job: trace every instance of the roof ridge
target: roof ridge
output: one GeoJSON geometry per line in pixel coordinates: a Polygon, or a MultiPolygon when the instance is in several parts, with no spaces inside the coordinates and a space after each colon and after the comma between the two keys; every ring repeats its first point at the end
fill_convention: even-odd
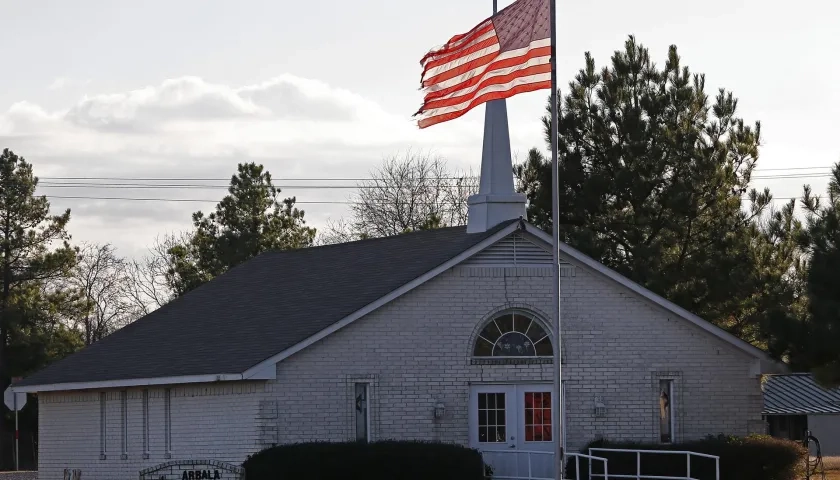
{"type": "Polygon", "coordinates": [[[461,225],[422,230],[414,230],[393,235],[389,235],[380,237],[373,237],[322,245],[315,245],[308,247],[284,250],[269,250],[262,253],[265,254],[282,254],[291,252],[320,250],[325,249],[353,244],[370,243],[379,241],[383,241],[415,235],[437,233],[443,231],[449,231],[461,229],[465,229],[466,225],[461,225]]]}
{"type": "MultiPolygon", "coordinates": [[[[350,245],[355,245],[365,243],[382,242],[391,240],[400,239],[410,236],[430,235],[446,231],[466,230],[467,225],[460,225],[420,230],[415,230],[387,236],[367,238],[329,244],[284,250],[268,250],[252,258],[256,258],[263,255],[287,254],[293,252],[314,251],[350,245]]],[[[500,230],[514,222],[520,221],[517,219],[511,219],[492,227],[485,231],[469,233],[465,231],[464,235],[488,235],[500,230]]]]}

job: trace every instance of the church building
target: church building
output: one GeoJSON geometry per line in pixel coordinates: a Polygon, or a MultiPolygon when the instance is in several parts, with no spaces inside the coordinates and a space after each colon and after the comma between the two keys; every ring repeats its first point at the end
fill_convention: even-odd
{"type": "MultiPolygon", "coordinates": [[[[526,198],[514,190],[505,102],[487,104],[480,191],[469,200],[469,225],[326,246],[262,254],[94,344],[14,384],[15,391],[36,393],[39,411],[39,479],[59,480],[66,470],[80,470],[84,480],[135,478],[142,472],[184,461],[240,463],[249,455],[272,445],[309,441],[409,439],[459,443],[480,449],[499,474],[523,475],[524,468],[550,477],[555,442],[564,442],[570,452],[597,438],[669,443],[721,434],[763,433],[761,374],[779,372],[779,365],[759,349],[731,335],[565,245],[560,246],[562,345],[554,344],[552,237],[526,221],[526,198]],[[559,348],[562,365],[562,411],[553,411],[554,352],[559,348]]],[[[219,478],[218,468],[195,467],[199,478],[219,478]]]]}

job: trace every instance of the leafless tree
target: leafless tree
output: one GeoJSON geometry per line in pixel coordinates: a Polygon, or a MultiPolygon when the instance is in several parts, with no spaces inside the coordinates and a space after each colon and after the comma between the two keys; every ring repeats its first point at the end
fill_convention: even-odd
{"type": "Polygon", "coordinates": [[[79,292],[81,312],[76,325],[83,331],[85,343],[89,345],[136,319],[139,313],[125,297],[130,281],[126,260],[116,255],[115,248],[109,244],[100,245],[87,243],[80,246],[77,264],[68,282],[79,292]]]}
{"type": "Polygon", "coordinates": [[[188,238],[186,234],[169,234],[157,238],[144,257],[129,263],[128,268],[130,280],[126,295],[134,307],[143,315],[147,314],[171,301],[174,295],[167,281],[167,273],[170,266],[168,250],[174,246],[182,243],[188,238]]]}
{"type": "Polygon", "coordinates": [[[439,156],[427,154],[416,154],[410,151],[401,156],[397,155],[386,158],[381,165],[372,171],[370,179],[359,182],[357,193],[351,197],[351,220],[329,223],[320,239],[320,243],[334,243],[362,238],[394,235],[408,231],[441,226],[455,226],[465,224],[467,219],[467,198],[477,190],[479,179],[470,172],[457,172],[449,169],[445,160],[439,156]]]}
{"type": "Polygon", "coordinates": [[[447,224],[451,226],[462,225],[466,225],[468,220],[468,200],[469,196],[476,194],[479,188],[480,177],[470,169],[466,172],[456,173],[445,189],[445,198],[448,210],[448,215],[447,224]]]}
{"type": "Polygon", "coordinates": [[[348,242],[362,239],[364,236],[354,230],[354,226],[345,219],[342,218],[336,221],[328,219],[325,226],[318,229],[318,233],[315,240],[315,246],[321,246],[348,242]]]}

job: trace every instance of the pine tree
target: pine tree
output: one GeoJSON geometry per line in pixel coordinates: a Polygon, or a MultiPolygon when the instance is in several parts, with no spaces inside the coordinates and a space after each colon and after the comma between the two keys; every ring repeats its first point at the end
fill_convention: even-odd
{"type": "Polygon", "coordinates": [[[837,281],[837,274],[840,270],[840,162],[834,166],[831,179],[828,186],[827,201],[823,203],[806,187],[803,200],[807,214],[807,228],[802,237],[802,245],[809,254],[806,281],[809,317],[802,323],[798,331],[793,332],[804,346],[793,359],[794,365],[800,369],[807,368],[813,371],[818,381],[827,386],[833,387],[840,386],[840,285],[837,281]]]}
{"type": "MultiPolygon", "coordinates": [[[[616,51],[609,67],[597,70],[592,55],[585,54],[585,67],[577,74],[559,108],[558,143],[560,182],[559,199],[561,239],[617,271],[682,306],[754,343],[768,342],[770,337],[760,326],[765,323],[763,298],[770,278],[778,278],[778,272],[791,266],[792,258],[757,252],[756,248],[772,247],[773,242],[782,242],[757,221],[766,219],[772,198],[769,192],[750,189],[749,182],[759,156],[760,123],[750,126],[737,116],[737,100],[732,93],[721,89],[712,100],[705,92],[705,77],[684,67],[673,45],[661,70],[651,61],[648,50],[631,36],[620,51],[616,51]],[[758,263],[773,261],[761,273],[758,263]]],[[[529,218],[544,229],[551,227],[551,167],[539,150],[532,150],[524,163],[516,167],[519,189],[529,197],[529,218]]],[[[550,116],[543,118],[546,140],[550,140],[550,116]]],[[[789,290],[778,295],[793,295],[789,290]]]]}
{"type": "MultiPolygon", "coordinates": [[[[58,215],[50,215],[50,205],[45,196],[35,195],[38,179],[33,174],[32,166],[9,149],[4,149],[0,155],[0,253],[2,257],[0,268],[0,368],[0,386],[4,390],[9,385],[11,377],[25,375],[71,352],[81,345],[79,334],[68,329],[62,321],[78,307],[74,293],[56,287],[54,282],[68,276],[76,261],[76,252],[69,244],[70,236],[65,230],[70,218],[69,209],[58,215]]],[[[5,415],[0,432],[7,432],[5,415]]],[[[11,457],[3,457],[3,463],[7,465],[11,457]]]]}
{"type": "Polygon", "coordinates": [[[173,247],[169,250],[171,266],[167,276],[170,286],[176,295],[182,295],[237,265],[266,251],[296,249],[312,245],[316,229],[305,226],[304,211],[295,208],[295,197],[278,200],[280,190],[273,185],[270,174],[260,165],[249,163],[238,165],[238,173],[231,178],[228,194],[217,206],[215,211],[206,216],[200,211],[193,214],[194,231],[187,242],[173,247]]]}

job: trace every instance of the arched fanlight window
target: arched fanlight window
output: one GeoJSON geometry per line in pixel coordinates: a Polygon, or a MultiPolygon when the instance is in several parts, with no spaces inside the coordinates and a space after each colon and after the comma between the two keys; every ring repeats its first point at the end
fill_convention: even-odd
{"type": "Polygon", "coordinates": [[[553,350],[549,336],[541,324],[532,317],[520,311],[506,312],[495,317],[486,324],[479,334],[474,347],[473,356],[478,357],[553,357],[553,350]]]}

